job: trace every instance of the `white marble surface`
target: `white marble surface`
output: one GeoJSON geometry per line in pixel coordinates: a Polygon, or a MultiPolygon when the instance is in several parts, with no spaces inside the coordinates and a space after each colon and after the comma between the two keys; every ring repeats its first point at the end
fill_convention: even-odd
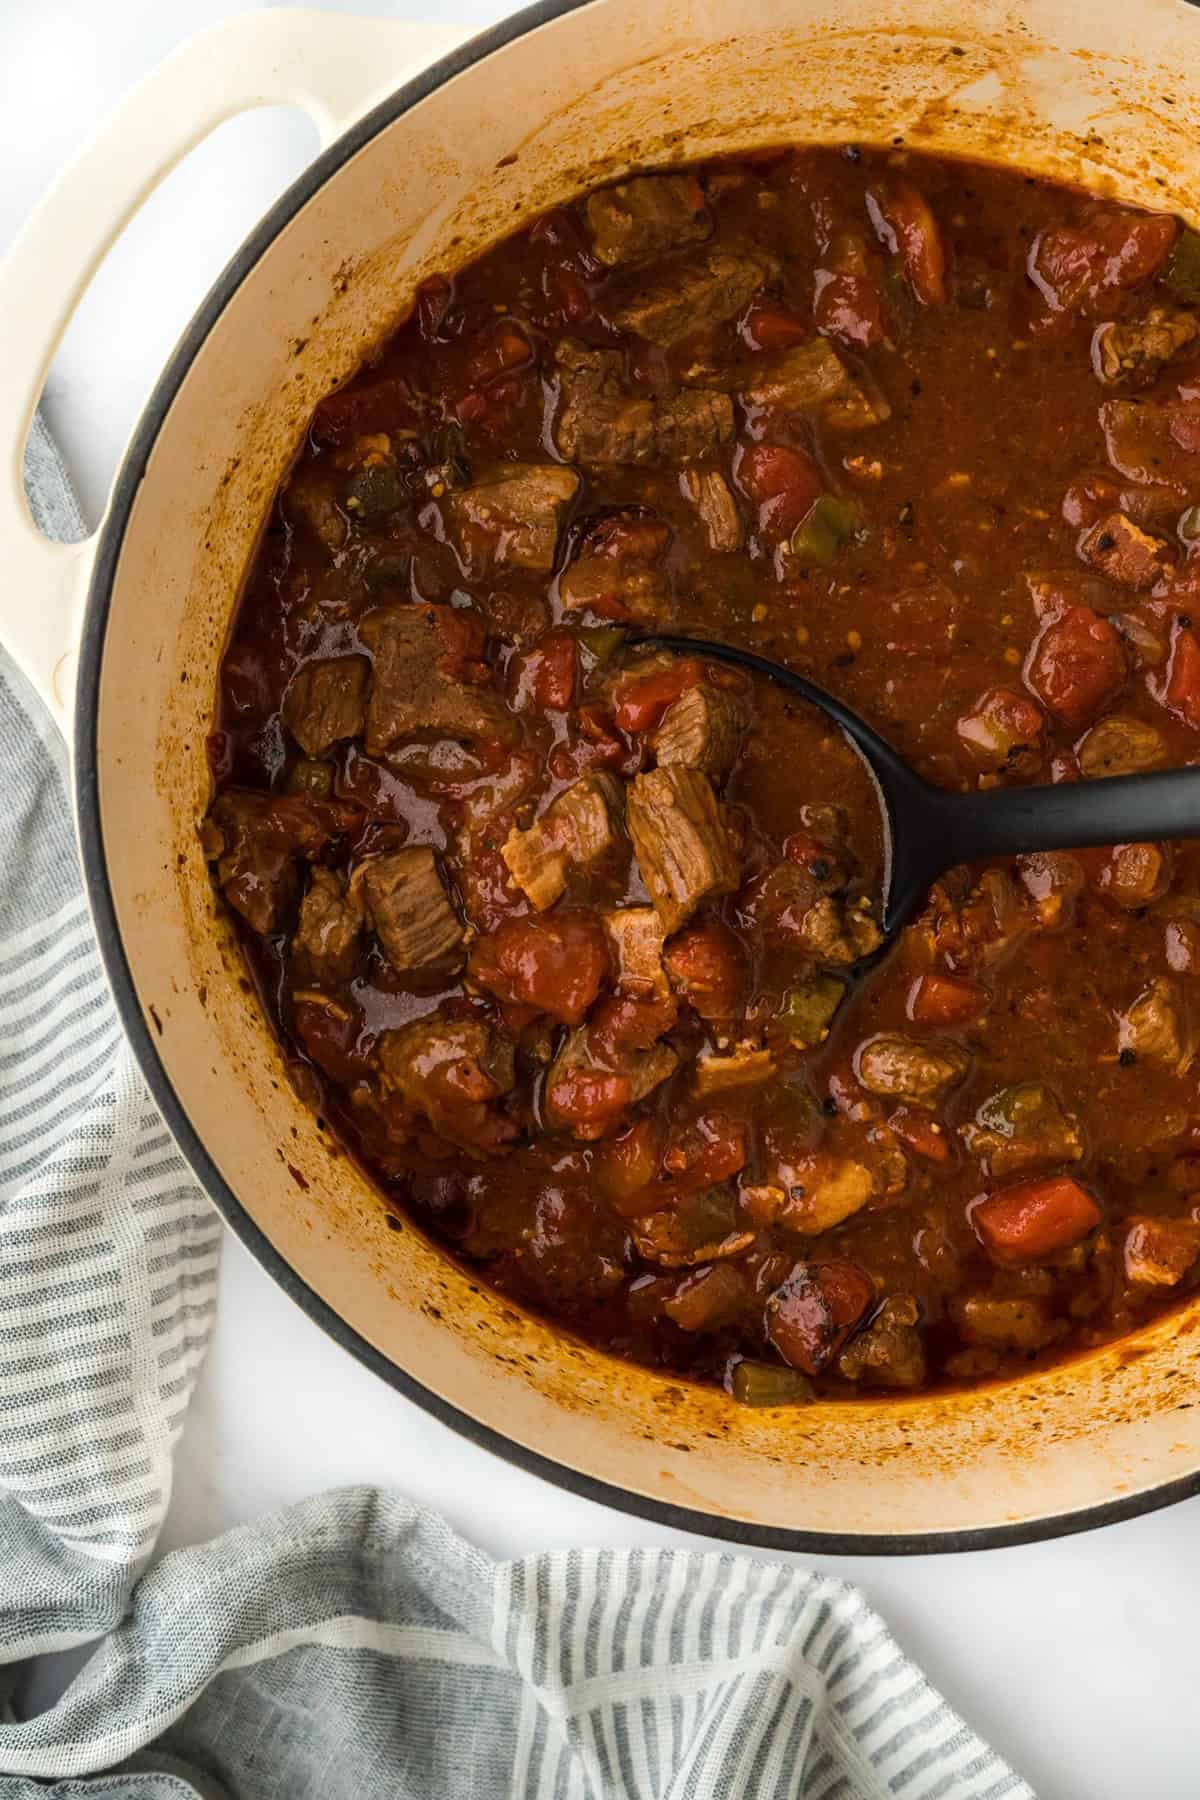
{"type": "MultiPolygon", "coordinates": [[[[1103,1531],[1035,1546],[947,1558],[806,1560],[859,1583],[958,1708],[1027,1774],[1044,1800],[1192,1800],[1200,1788],[1200,1733],[1196,1700],[1200,1508],[1192,1502],[1103,1531]]],[[[498,1555],[572,1543],[694,1542],[564,1493],[471,1446],[379,1382],[323,1336],[229,1237],[219,1322],[180,1454],[165,1547],[186,1544],[327,1485],[367,1481],[390,1485],[445,1512],[461,1530],[498,1555]]],[[[312,151],[312,128],[292,114],[273,113],[228,124],[170,180],[110,257],[62,344],[49,381],[46,401],[91,517],[96,518],[124,440],[175,337],[216,271],[254,220],[312,151]]],[[[4,103],[0,110],[0,248],[65,160],[74,155],[123,91],[183,37],[239,6],[230,0],[1,0],[0,34],[4,103]]],[[[466,25],[482,25],[506,10],[502,0],[456,0],[452,10],[466,25]]],[[[344,1],[326,9],[422,16],[421,4],[344,1]]]]}

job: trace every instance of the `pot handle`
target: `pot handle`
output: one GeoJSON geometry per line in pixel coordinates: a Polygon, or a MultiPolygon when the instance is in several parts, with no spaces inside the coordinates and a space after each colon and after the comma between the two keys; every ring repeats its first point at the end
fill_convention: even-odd
{"type": "Polygon", "coordinates": [[[459,42],[463,33],[441,26],[348,17],[292,8],[270,8],[236,17],[185,42],[125,99],[81,156],[60,174],[21,230],[0,266],[0,448],[6,460],[0,478],[0,538],[5,574],[0,591],[0,639],[66,729],[73,710],[76,660],[86,592],[99,534],[68,546],[46,539],[31,517],[23,485],[24,447],[49,365],[76,305],[110,246],[146,198],[179,161],[225,119],[262,105],[299,104],[315,119],[323,148],[406,77],[459,42]]]}

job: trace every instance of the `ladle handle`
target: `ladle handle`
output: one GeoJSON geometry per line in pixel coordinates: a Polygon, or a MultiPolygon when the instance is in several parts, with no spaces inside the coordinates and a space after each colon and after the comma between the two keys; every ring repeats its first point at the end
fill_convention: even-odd
{"type": "Polygon", "coordinates": [[[944,867],[950,863],[1037,850],[1059,850],[1140,841],[1200,838],[1200,771],[1198,767],[1048,786],[1004,788],[985,794],[943,795],[939,823],[946,834],[944,867]]]}

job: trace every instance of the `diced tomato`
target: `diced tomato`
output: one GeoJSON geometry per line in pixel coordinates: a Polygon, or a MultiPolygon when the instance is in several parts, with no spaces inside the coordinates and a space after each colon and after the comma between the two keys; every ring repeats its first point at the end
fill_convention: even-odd
{"type": "Polygon", "coordinates": [[[529,649],[517,654],[509,665],[508,678],[510,702],[516,711],[564,711],[570,708],[574,694],[578,667],[577,641],[568,631],[556,628],[547,632],[529,649]]]}
{"type": "Polygon", "coordinates": [[[743,1168],[746,1158],[746,1136],[744,1123],[721,1113],[711,1113],[700,1116],[681,1139],[672,1145],[662,1160],[670,1176],[669,1188],[672,1194],[685,1196],[728,1179],[743,1168]]]}
{"type": "Polygon", "coordinates": [[[524,331],[512,319],[504,318],[477,338],[464,370],[464,380],[467,388],[478,388],[527,365],[533,360],[533,349],[524,331]]]}
{"type": "Polygon", "coordinates": [[[619,729],[629,733],[647,732],[655,727],[668,707],[685,692],[701,683],[705,674],[703,666],[696,658],[680,657],[665,668],[641,677],[633,677],[618,685],[615,697],[614,720],[619,729]]]}
{"type": "Polygon", "coordinates": [[[543,276],[543,290],[554,312],[567,324],[582,324],[593,315],[594,307],[589,291],[581,275],[565,264],[552,264],[547,266],[543,276]]]}
{"type": "Polygon", "coordinates": [[[471,979],[501,1000],[533,1006],[566,1024],[579,1024],[596,998],[610,969],[607,941],[601,922],[592,913],[566,910],[507,920],[489,935],[477,939],[470,953],[469,968],[471,979]]]}
{"type": "Polygon", "coordinates": [[[1093,1196],[1076,1181],[1064,1175],[1016,1183],[998,1190],[973,1204],[969,1215],[977,1236],[996,1262],[1013,1265],[1034,1263],[1069,1248],[1087,1236],[1101,1220],[1102,1210],[1093,1196]]]}
{"type": "Polygon", "coordinates": [[[310,435],[319,443],[340,445],[359,435],[397,430],[412,431],[419,425],[419,416],[412,391],[404,377],[388,377],[367,386],[353,385],[328,396],[320,402],[313,415],[310,435]]]}
{"type": "Polygon", "coordinates": [[[773,1297],[768,1313],[768,1335],[787,1363],[810,1375],[816,1375],[834,1359],[851,1330],[875,1299],[874,1285],[865,1271],[849,1261],[800,1266],[773,1297]]]}
{"type": "Polygon", "coordinates": [[[786,859],[807,868],[828,858],[829,852],[812,833],[801,831],[790,834],[785,840],[783,846],[783,853],[786,859]]]}
{"type": "Polygon", "coordinates": [[[910,989],[907,1000],[907,1016],[916,1023],[934,1026],[951,1026],[979,1016],[987,1007],[987,995],[974,984],[958,977],[933,973],[919,976],[910,989]]]}
{"type": "Polygon", "coordinates": [[[575,711],[572,730],[567,742],[556,746],[549,756],[548,767],[556,779],[567,780],[594,768],[622,769],[626,774],[635,774],[638,762],[638,751],[631,752],[615,734],[611,716],[597,703],[579,706],[575,711]]]}
{"type": "Polygon", "coordinates": [[[555,1121],[570,1126],[580,1137],[599,1137],[616,1125],[632,1103],[632,1084],[628,1076],[574,1067],[558,1077],[547,1092],[547,1103],[555,1121]]]}
{"type": "Polygon", "coordinates": [[[293,1021],[296,1033],[309,1057],[335,1082],[349,1087],[364,1079],[370,1068],[370,1045],[360,1048],[364,1020],[359,1012],[340,1005],[331,1006],[298,999],[293,1008],[293,1021]]]}
{"type": "Polygon", "coordinates": [[[945,256],[939,229],[928,204],[919,191],[908,181],[898,181],[870,189],[867,198],[868,210],[878,236],[891,253],[900,255],[906,276],[917,300],[923,305],[936,305],[945,302],[945,256]]]}
{"type": "Polygon", "coordinates": [[[1194,727],[1200,727],[1200,640],[1194,628],[1178,624],[1174,630],[1164,698],[1167,706],[1194,727]]]}
{"type": "Polygon", "coordinates": [[[734,473],[738,486],[759,508],[758,529],[774,539],[786,538],[800,524],[824,489],[824,482],[814,461],[803,451],[782,445],[756,444],[744,448],[735,456],[734,473]]]}
{"type": "Polygon", "coordinates": [[[464,395],[456,405],[456,416],[463,425],[473,425],[483,419],[487,412],[487,402],[485,397],[480,391],[471,391],[464,395]]]}
{"type": "Polygon", "coordinates": [[[744,981],[745,963],[740,943],[732,931],[719,920],[708,920],[688,927],[674,936],[667,947],[664,959],[671,978],[689,1003],[707,1020],[730,1019],[737,1011],[744,981]]]}
{"type": "Polygon", "coordinates": [[[871,1304],[875,1296],[874,1284],[866,1271],[850,1261],[835,1261],[814,1265],[813,1273],[822,1290],[836,1327],[847,1327],[857,1322],[871,1304]]]}
{"type": "Polygon", "coordinates": [[[888,1118],[888,1125],[907,1148],[931,1162],[941,1165],[950,1164],[954,1158],[953,1147],[945,1127],[921,1110],[901,1107],[888,1118]]]}
{"type": "Polygon", "coordinates": [[[751,305],[740,321],[739,334],[749,350],[760,352],[782,351],[801,343],[811,335],[809,326],[801,316],[785,307],[759,302],[751,305]]]}
{"type": "Polygon", "coordinates": [[[611,1204],[625,1217],[636,1217],[652,1210],[659,1201],[645,1197],[658,1175],[662,1146],[660,1128],[656,1120],[648,1117],[634,1122],[599,1153],[594,1167],[598,1183],[611,1204]]]}
{"type": "Polygon", "coordinates": [[[1047,625],[1036,642],[1027,664],[1026,678],[1030,687],[1057,719],[1074,730],[1086,726],[1116,692],[1125,679],[1126,667],[1121,639],[1112,625],[1087,606],[1074,606],[1047,625]]]}
{"type": "Polygon", "coordinates": [[[1009,770],[1018,773],[1024,772],[1038,761],[1045,721],[1039,708],[1026,696],[1013,689],[1001,687],[988,690],[975,704],[972,710],[959,718],[956,729],[960,742],[977,765],[991,771],[1009,770]]]}
{"type": "Polygon", "coordinates": [[[625,1053],[648,1050],[676,1022],[677,1008],[672,999],[609,997],[598,1006],[589,1023],[588,1040],[598,1057],[615,1061],[625,1053]]]}
{"type": "Polygon", "coordinates": [[[1139,213],[1115,209],[1099,209],[1081,225],[1060,227],[1040,233],[1031,247],[1027,264],[1028,274],[1052,314],[1078,308],[1089,313],[1118,291],[1132,289],[1151,279],[1165,260],[1177,235],[1177,222],[1170,216],[1139,213]]]}

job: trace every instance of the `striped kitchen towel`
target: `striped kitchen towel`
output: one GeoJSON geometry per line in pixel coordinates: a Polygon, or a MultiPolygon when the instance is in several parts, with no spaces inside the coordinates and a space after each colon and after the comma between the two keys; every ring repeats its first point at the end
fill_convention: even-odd
{"type": "MultiPolygon", "coordinates": [[[[97,1800],[866,1800],[1033,1800],[1031,1790],[950,1711],[853,1588],[795,1567],[724,1554],[574,1551],[497,1565],[403,1499],[363,1488],[330,1493],[142,1570],[166,1508],[171,1457],[214,1307],[218,1224],[156,1115],[118,1031],[84,908],[73,848],[63,748],[35,697],[0,656],[0,734],[8,774],[0,801],[0,1437],[0,1800],[90,1796],[97,1800]],[[24,1719],[12,1704],[22,1661],[95,1638],[96,1652],[55,1706],[24,1719]]],[[[56,455],[39,427],[28,469],[40,521],[64,538],[82,530],[56,455]]]]}

